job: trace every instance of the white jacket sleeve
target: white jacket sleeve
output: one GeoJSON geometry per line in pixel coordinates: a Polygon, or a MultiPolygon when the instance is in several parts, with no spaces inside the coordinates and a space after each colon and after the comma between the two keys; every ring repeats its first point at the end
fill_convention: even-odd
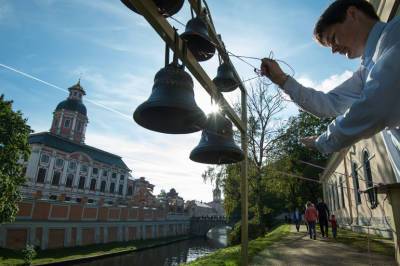
{"type": "Polygon", "coordinates": [[[335,117],[342,114],[351,106],[353,102],[359,99],[361,90],[363,86],[362,75],[362,71],[361,67],[359,70],[353,73],[352,77],[345,81],[343,83],[327,93],[303,86],[290,76],[282,88],[290,97],[290,98],[304,110],[320,118],[335,117]]]}
{"type": "Polygon", "coordinates": [[[361,139],[370,137],[386,127],[395,127],[400,125],[400,42],[383,52],[383,53],[371,70],[365,84],[361,98],[353,103],[343,116],[337,117],[328,127],[327,131],[320,136],[316,142],[317,149],[324,153],[332,153],[352,144],[361,139]]]}

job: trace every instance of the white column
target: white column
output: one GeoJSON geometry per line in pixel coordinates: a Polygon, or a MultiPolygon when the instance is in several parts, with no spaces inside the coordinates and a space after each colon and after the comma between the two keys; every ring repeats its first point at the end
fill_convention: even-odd
{"type": "Polygon", "coordinates": [[[74,115],[72,123],[72,126],[70,132],[69,139],[71,139],[72,141],[75,132],[76,120],[77,116],[77,112],[75,112],[74,115]]]}
{"type": "Polygon", "coordinates": [[[45,186],[48,187],[51,182],[52,177],[53,173],[54,166],[56,158],[55,157],[55,152],[52,152],[54,153],[50,155],[50,161],[47,173],[46,172],[45,186]]]}
{"type": "Polygon", "coordinates": [[[88,166],[88,170],[87,175],[85,182],[85,189],[90,187],[90,182],[91,178],[92,168],[88,166]]]}
{"type": "Polygon", "coordinates": [[[97,244],[99,243],[100,233],[100,227],[97,225],[95,228],[95,243],[97,244]]]}
{"type": "Polygon", "coordinates": [[[123,196],[126,197],[127,192],[128,176],[128,172],[124,172],[124,183],[123,192],[123,196]]]}
{"type": "Polygon", "coordinates": [[[33,146],[32,149],[31,154],[28,160],[27,171],[26,175],[32,182],[36,183],[36,177],[38,169],[39,162],[40,156],[40,150],[42,150],[38,147],[33,146]]]}
{"type": "Polygon", "coordinates": [[[60,185],[63,187],[65,187],[67,175],[68,162],[65,158],[64,160],[64,164],[62,173],[61,178],[60,185]]]}
{"type": "Polygon", "coordinates": [[[77,229],[76,244],[77,246],[81,246],[82,244],[82,227],[79,226],[75,228],[77,229]]]}
{"type": "Polygon", "coordinates": [[[80,166],[81,166],[80,162],[76,162],[77,164],[76,169],[75,176],[73,184],[74,185],[72,186],[77,188],[79,183],[80,175],[79,176],[80,170],[80,166]]]}
{"type": "Polygon", "coordinates": [[[120,196],[119,193],[119,185],[120,179],[120,175],[117,171],[116,175],[115,186],[115,190],[117,195],[120,196]]]}
{"type": "Polygon", "coordinates": [[[103,228],[104,232],[104,237],[103,242],[106,243],[108,242],[108,226],[104,226],[103,228]]]}
{"type": "Polygon", "coordinates": [[[47,249],[48,245],[48,231],[50,229],[46,226],[44,226],[42,230],[42,234],[41,249],[47,249]]]}
{"type": "Polygon", "coordinates": [[[64,245],[65,247],[69,247],[70,246],[71,238],[72,229],[71,227],[67,227],[66,229],[65,227],[65,232],[64,245]]]}
{"type": "Polygon", "coordinates": [[[61,131],[62,121],[64,117],[64,111],[62,111],[59,120],[60,118],[59,123],[56,129],[56,133],[59,134],[60,134],[61,131]]]}

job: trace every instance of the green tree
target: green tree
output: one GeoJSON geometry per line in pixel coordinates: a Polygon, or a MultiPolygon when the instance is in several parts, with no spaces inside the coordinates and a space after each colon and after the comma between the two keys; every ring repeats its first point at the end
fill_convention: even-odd
{"type": "Polygon", "coordinates": [[[19,189],[20,187],[25,181],[24,173],[22,173],[22,165],[17,161],[22,160],[27,161],[30,153],[30,147],[28,141],[29,134],[32,132],[29,126],[26,124],[27,120],[22,117],[22,113],[19,111],[16,112],[12,110],[12,101],[8,101],[4,100],[4,95],[0,95],[0,100],[0,223],[8,222],[12,222],[15,218],[18,208],[17,204],[21,197],[19,189]]]}

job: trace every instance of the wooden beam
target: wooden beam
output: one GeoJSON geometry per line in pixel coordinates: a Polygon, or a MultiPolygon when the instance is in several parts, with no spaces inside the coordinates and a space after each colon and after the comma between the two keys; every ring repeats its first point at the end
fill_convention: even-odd
{"type": "Polygon", "coordinates": [[[223,96],[218,90],[211,79],[193,56],[189,50],[185,53],[183,46],[183,41],[179,36],[177,39],[177,45],[175,45],[175,32],[173,28],[166,19],[158,11],[153,1],[143,0],[130,0],[131,3],[149,23],[160,36],[178,56],[178,57],[184,64],[201,85],[209,94],[213,98],[218,101],[223,112],[226,113],[231,120],[241,132],[245,131],[245,127],[244,125],[232,108],[227,102],[223,96]]]}

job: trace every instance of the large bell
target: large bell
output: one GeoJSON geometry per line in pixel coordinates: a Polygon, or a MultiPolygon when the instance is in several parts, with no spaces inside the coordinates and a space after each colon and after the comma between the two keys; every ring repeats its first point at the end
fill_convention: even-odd
{"type": "Polygon", "coordinates": [[[244,160],[244,155],[242,151],[235,143],[233,137],[232,122],[223,115],[219,113],[211,113],[207,119],[207,127],[203,130],[201,139],[198,145],[192,151],[190,155],[190,159],[196,162],[210,164],[226,164],[235,163],[244,160]]]}
{"type": "Polygon", "coordinates": [[[181,34],[181,38],[187,41],[187,46],[197,61],[205,61],[211,58],[215,53],[216,48],[215,47],[210,39],[206,23],[199,16],[188,21],[186,25],[185,32],[181,34]]]}
{"type": "MultiPolygon", "coordinates": [[[[184,3],[184,0],[153,0],[155,4],[158,8],[161,14],[165,17],[169,17],[177,13],[182,7],[184,3]]],[[[130,0],[121,0],[123,4],[124,4],[130,9],[135,12],[140,14],[135,7],[131,4],[130,0]]]]}
{"type": "Polygon", "coordinates": [[[140,125],[148,129],[162,133],[179,134],[190,133],[198,131],[204,128],[206,123],[206,117],[202,110],[197,105],[194,99],[193,81],[190,75],[184,71],[183,67],[175,63],[171,63],[160,70],[155,76],[152,92],[148,100],[140,105],[135,111],[133,115],[134,120],[140,125]]]}
{"type": "Polygon", "coordinates": [[[233,71],[230,65],[224,62],[219,66],[217,71],[217,75],[213,80],[214,83],[217,87],[220,92],[229,92],[233,91],[238,87],[238,83],[235,78],[234,75],[233,71]]]}

